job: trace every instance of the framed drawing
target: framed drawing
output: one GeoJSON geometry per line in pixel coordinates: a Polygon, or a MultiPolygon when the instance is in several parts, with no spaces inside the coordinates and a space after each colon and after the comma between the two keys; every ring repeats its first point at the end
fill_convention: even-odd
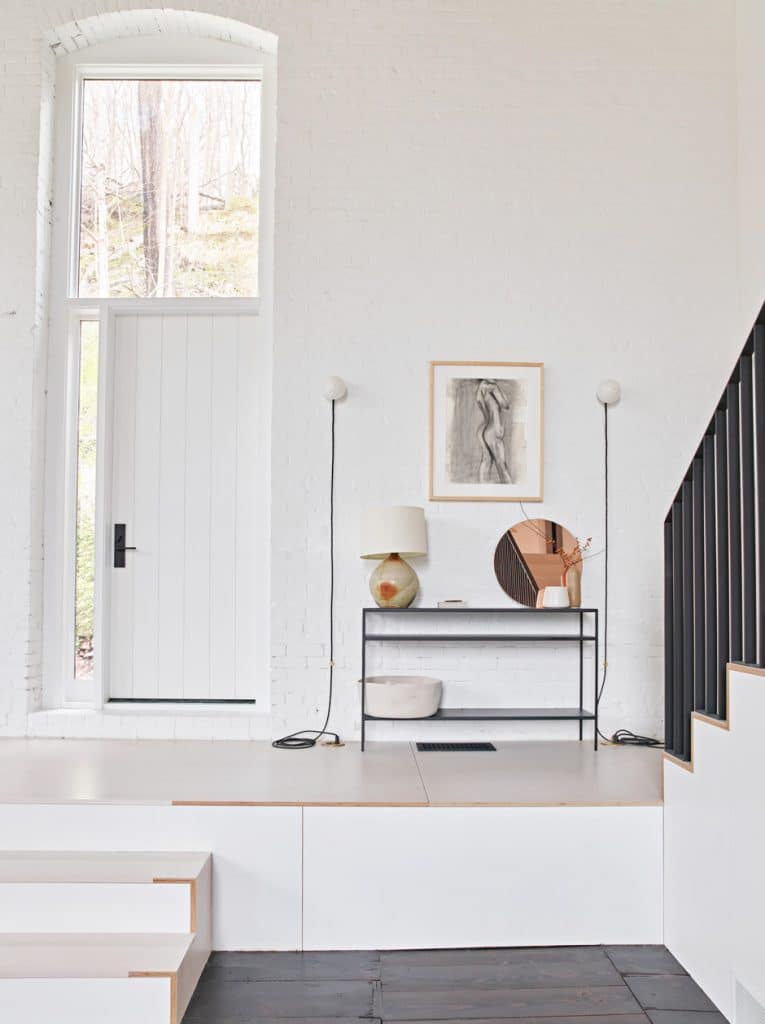
{"type": "Polygon", "coordinates": [[[541,501],[543,497],[543,363],[521,363],[431,362],[430,370],[430,501],[541,501]]]}

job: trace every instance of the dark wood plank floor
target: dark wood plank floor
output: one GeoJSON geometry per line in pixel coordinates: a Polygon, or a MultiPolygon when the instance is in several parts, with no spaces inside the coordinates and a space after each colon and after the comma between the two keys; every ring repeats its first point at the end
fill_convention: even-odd
{"type": "Polygon", "coordinates": [[[184,1019],[184,1024],[364,1024],[376,1021],[394,1022],[423,1021],[447,1024],[479,1020],[486,1024],[725,1024],[725,1019],[663,946],[511,949],[312,953],[213,953],[184,1019]]]}

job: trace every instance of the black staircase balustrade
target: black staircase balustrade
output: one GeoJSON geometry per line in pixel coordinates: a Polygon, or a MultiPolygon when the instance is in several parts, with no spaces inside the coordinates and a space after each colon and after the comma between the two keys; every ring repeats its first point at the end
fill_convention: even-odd
{"type": "Polygon", "coordinates": [[[684,761],[691,757],[691,720],[694,709],[724,720],[727,714],[726,672],[729,661],[765,667],[765,310],[763,306],[667,515],[664,526],[665,744],[667,751],[684,761]]]}

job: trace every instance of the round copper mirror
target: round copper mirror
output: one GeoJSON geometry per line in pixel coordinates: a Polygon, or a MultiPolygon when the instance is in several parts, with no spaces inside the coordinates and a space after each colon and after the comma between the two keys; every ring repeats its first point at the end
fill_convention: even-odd
{"type": "Polygon", "coordinates": [[[495,551],[494,566],[497,579],[503,590],[516,602],[531,607],[542,606],[544,588],[550,586],[567,586],[571,607],[579,607],[581,603],[582,548],[576,537],[559,523],[544,519],[525,519],[508,529],[500,539],[495,551]]]}

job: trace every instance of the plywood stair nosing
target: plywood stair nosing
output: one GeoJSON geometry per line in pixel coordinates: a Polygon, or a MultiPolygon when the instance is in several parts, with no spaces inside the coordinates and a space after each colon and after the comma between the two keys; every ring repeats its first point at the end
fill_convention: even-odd
{"type": "Polygon", "coordinates": [[[686,761],[666,751],[663,754],[664,760],[690,773],[694,773],[695,728],[697,722],[730,732],[730,722],[731,710],[731,672],[765,677],[765,668],[732,662],[726,664],[726,714],[724,718],[710,715],[700,711],[692,711],[691,716],[691,754],[690,759],[686,761]]]}

